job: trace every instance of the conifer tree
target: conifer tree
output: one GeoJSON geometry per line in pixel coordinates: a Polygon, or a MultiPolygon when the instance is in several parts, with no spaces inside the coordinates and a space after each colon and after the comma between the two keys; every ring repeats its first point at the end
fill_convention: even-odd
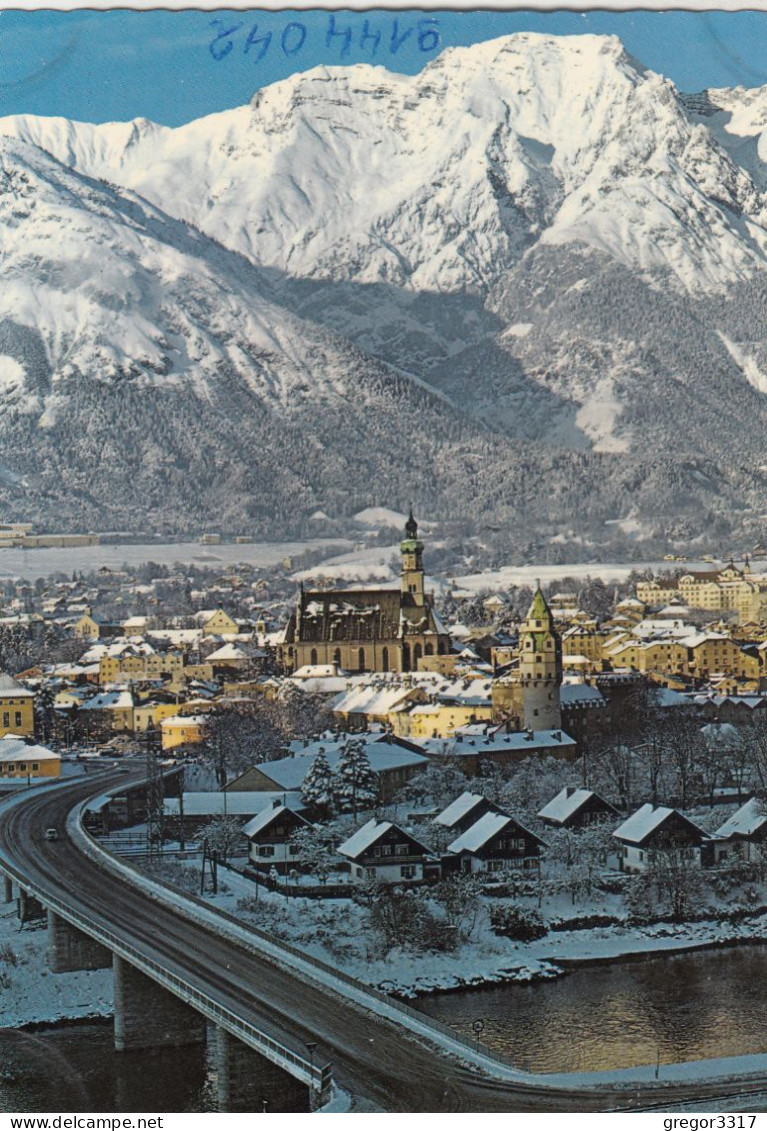
{"type": "Polygon", "coordinates": [[[306,775],[301,788],[301,796],[305,804],[317,810],[328,812],[332,811],[335,792],[335,780],[323,748],[321,747],[306,775]]]}
{"type": "Polygon", "coordinates": [[[352,812],[356,818],[358,809],[370,807],[378,798],[378,778],[371,766],[365,748],[364,741],[360,738],[350,738],[343,746],[335,772],[335,794],[337,806],[341,812],[352,812]]]}

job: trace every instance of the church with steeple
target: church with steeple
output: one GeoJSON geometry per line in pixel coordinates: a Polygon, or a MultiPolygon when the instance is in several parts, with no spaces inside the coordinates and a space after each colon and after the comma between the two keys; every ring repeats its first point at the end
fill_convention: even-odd
{"type": "Polygon", "coordinates": [[[301,589],[296,607],[288,623],[280,650],[282,665],[286,671],[295,671],[304,666],[335,665],[339,669],[352,672],[416,671],[423,657],[448,654],[451,640],[434,609],[432,596],[426,592],[423,561],[423,543],[418,536],[418,527],[411,510],[400,546],[401,564],[399,586],[370,589],[301,589]]]}

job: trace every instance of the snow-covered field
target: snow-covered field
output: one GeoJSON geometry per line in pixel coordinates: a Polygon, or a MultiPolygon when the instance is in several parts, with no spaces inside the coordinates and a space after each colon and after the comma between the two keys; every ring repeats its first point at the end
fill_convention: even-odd
{"type": "Polygon", "coordinates": [[[45,577],[57,572],[88,571],[105,566],[118,570],[124,563],[131,567],[137,567],[149,561],[172,566],[175,562],[210,567],[245,563],[265,568],[274,567],[287,558],[297,557],[307,552],[345,545],[344,539],[317,539],[300,542],[272,543],[229,543],[217,545],[204,545],[198,542],[121,544],[66,548],[20,549],[0,549],[0,577],[45,577]]]}
{"type": "Polygon", "coordinates": [[[34,926],[27,924],[21,929],[14,904],[0,905],[0,1017],[4,1027],[13,1028],[36,1022],[53,1022],[69,1019],[111,1015],[113,1011],[112,969],[55,974],[49,972],[47,960],[47,931],[44,919],[34,926]]]}

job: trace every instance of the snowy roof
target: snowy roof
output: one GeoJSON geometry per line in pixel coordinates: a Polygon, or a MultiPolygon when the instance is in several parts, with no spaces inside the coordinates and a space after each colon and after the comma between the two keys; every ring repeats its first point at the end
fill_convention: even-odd
{"type": "MultiPolygon", "coordinates": [[[[328,763],[332,770],[340,760],[342,743],[338,743],[333,750],[333,744],[314,743],[312,748],[295,756],[260,763],[255,768],[280,787],[299,790],[320,746],[324,745],[328,763]]],[[[428,759],[422,755],[389,743],[367,743],[365,750],[373,772],[380,773],[410,766],[426,767],[428,759]]]]}
{"type": "Polygon", "coordinates": [[[432,738],[428,739],[410,739],[415,744],[432,755],[453,757],[486,755],[492,752],[508,751],[525,752],[544,749],[570,749],[576,745],[575,740],[563,731],[546,730],[533,732],[529,735],[524,731],[508,733],[497,729],[485,731],[484,737],[464,737],[457,732],[449,739],[432,738]]]}
{"type": "Polygon", "coordinates": [[[197,726],[202,725],[209,720],[209,716],[203,714],[185,716],[177,715],[166,717],[160,721],[160,728],[184,725],[183,724],[197,726]]]}
{"type": "Polygon", "coordinates": [[[25,688],[7,673],[0,673],[0,695],[6,695],[11,692],[14,697],[25,696],[33,696],[33,692],[25,688]]]}
{"type": "Polygon", "coordinates": [[[385,821],[379,822],[376,818],[372,818],[351,836],[339,846],[337,850],[339,854],[355,859],[383,835],[394,827],[391,822],[385,821]]]}
{"type": "Polygon", "coordinates": [[[729,838],[735,836],[749,837],[753,835],[767,823],[767,808],[762,800],[756,798],[752,798],[744,804],[717,829],[714,835],[723,838],[729,838]]]}
{"type": "Polygon", "coordinates": [[[594,791],[582,788],[573,790],[569,787],[565,787],[548,803],[537,813],[538,817],[560,823],[564,823],[595,795],[594,791]]]}
{"type": "MultiPolygon", "coordinates": [[[[256,816],[245,825],[242,831],[247,837],[254,837],[269,826],[275,820],[283,817],[288,813],[298,816],[292,806],[287,806],[280,801],[264,807],[256,816]]],[[[301,823],[309,825],[303,818],[298,817],[301,823]]]]}
{"type": "Polygon", "coordinates": [[[439,824],[451,828],[478,804],[484,800],[483,796],[466,791],[452,802],[439,814],[435,817],[433,823],[439,824]]]}
{"type": "MultiPolygon", "coordinates": [[[[225,812],[230,815],[251,817],[264,811],[273,809],[275,800],[293,811],[305,808],[298,793],[240,791],[191,792],[185,791],[183,801],[185,816],[218,816],[225,812]]],[[[179,812],[179,798],[168,797],[164,801],[165,813],[176,816],[179,812]]]]}
{"type": "Polygon", "coordinates": [[[112,710],[129,708],[133,707],[133,698],[131,693],[126,690],[100,693],[83,703],[83,709],[88,710],[112,710]]]}
{"type": "Polygon", "coordinates": [[[679,814],[677,810],[661,806],[655,807],[650,803],[646,803],[615,830],[612,835],[621,840],[636,844],[640,844],[665,823],[672,814],[677,814],[702,836],[706,835],[693,822],[679,814]]]}
{"type": "Polygon", "coordinates": [[[463,851],[472,852],[478,851],[496,836],[501,833],[511,824],[525,834],[538,842],[543,843],[536,835],[528,830],[512,817],[506,814],[494,812],[488,812],[447,847],[449,852],[458,853],[463,851]]]}
{"type": "Polygon", "coordinates": [[[588,684],[582,683],[563,683],[560,689],[560,700],[562,705],[565,705],[588,702],[595,704],[605,704],[604,697],[599,689],[588,684]]]}
{"type": "Polygon", "coordinates": [[[0,740],[0,763],[16,762],[22,760],[29,762],[48,760],[60,760],[59,754],[43,746],[29,744],[19,737],[8,735],[0,740]]]}
{"type": "Polygon", "coordinates": [[[232,660],[248,660],[248,654],[242,649],[233,644],[226,644],[208,656],[205,662],[209,662],[232,660]]]}

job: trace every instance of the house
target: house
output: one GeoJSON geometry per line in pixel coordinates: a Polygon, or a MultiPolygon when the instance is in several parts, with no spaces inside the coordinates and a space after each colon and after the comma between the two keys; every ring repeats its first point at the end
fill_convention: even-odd
{"type": "Polygon", "coordinates": [[[734,859],[739,859],[750,862],[763,860],[764,856],[764,846],[767,841],[767,804],[761,799],[754,797],[746,802],[714,832],[714,859],[716,863],[734,859]]]}
{"type": "Polygon", "coordinates": [[[536,815],[546,823],[555,827],[577,828],[609,817],[618,816],[620,811],[593,791],[583,788],[565,787],[536,815]]]}
{"type": "Polygon", "coordinates": [[[264,809],[244,826],[243,832],[249,842],[249,861],[257,868],[263,871],[270,871],[273,866],[278,872],[286,874],[295,863],[299,853],[297,848],[292,842],[292,838],[298,829],[311,827],[309,822],[293,809],[286,807],[281,800],[275,799],[272,805],[264,809]]]}
{"type": "Polygon", "coordinates": [[[360,882],[365,879],[373,879],[386,883],[410,882],[423,880],[425,858],[430,855],[430,849],[393,823],[373,818],[337,848],[337,852],[349,861],[351,882],[360,882]]]}
{"type": "Polygon", "coordinates": [[[7,673],[1,673],[0,678],[0,737],[8,734],[24,736],[32,736],[34,732],[34,692],[24,687],[7,673]]]}
{"type": "Polygon", "coordinates": [[[434,818],[432,823],[455,834],[463,832],[488,812],[501,812],[500,808],[481,795],[466,791],[453,801],[440,813],[434,818]]]}
{"type": "Polygon", "coordinates": [[[619,854],[619,865],[621,870],[628,873],[639,873],[647,870],[658,853],[672,853],[676,862],[699,866],[701,862],[701,847],[710,840],[702,829],[677,810],[661,806],[655,807],[647,802],[612,833],[621,846],[619,854]]]}
{"type": "Polygon", "coordinates": [[[17,778],[31,779],[46,778],[56,778],[60,776],[61,756],[43,746],[28,743],[12,735],[0,738],[0,779],[17,778]]]}
{"type": "Polygon", "coordinates": [[[219,608],[214,610],[202,610],[195,615],[195,620],[201,628],[203,636],[216,635],[236,635],[239,631],[239,627],[236,621],[223,610],[219,608]]]}
{"type": "Polygon", "coordinates": [[[474,872],[497,872],[512,868],[538,867],[541,847],[547,847],[543,840],[512,817],[502,812],[491,812],[486,813],[448,846],[447,852],[460,857],[462,870],[474,872]]]}
{"type": "Polygon", "coordinates": [[[160,721],[161,741],[163,751],[173,748],[202,742],[206,735],[206,730],[209,720],[206,715],[200,714],[185,716],[175,714],[160,721]]]}
{"type": "MultiPolygon", "coordinates": [[[[345,740],[327,740],[310,743],[303,747],[299,744],[291,744],[294,751],[291,756],[260,763],[229,784],[229,790],[243,789],[264,791],[300,790],[305,777],[321,748],[331,769],[335,769],[340,759],[345,740]]],[[[423,755],[396,741],[387,741],[377,736],[369,736],[364,747],[371,767],[378,777],[380,799],[386,801],[411,777],[428,766],[429,762],[423,755]]]]}

